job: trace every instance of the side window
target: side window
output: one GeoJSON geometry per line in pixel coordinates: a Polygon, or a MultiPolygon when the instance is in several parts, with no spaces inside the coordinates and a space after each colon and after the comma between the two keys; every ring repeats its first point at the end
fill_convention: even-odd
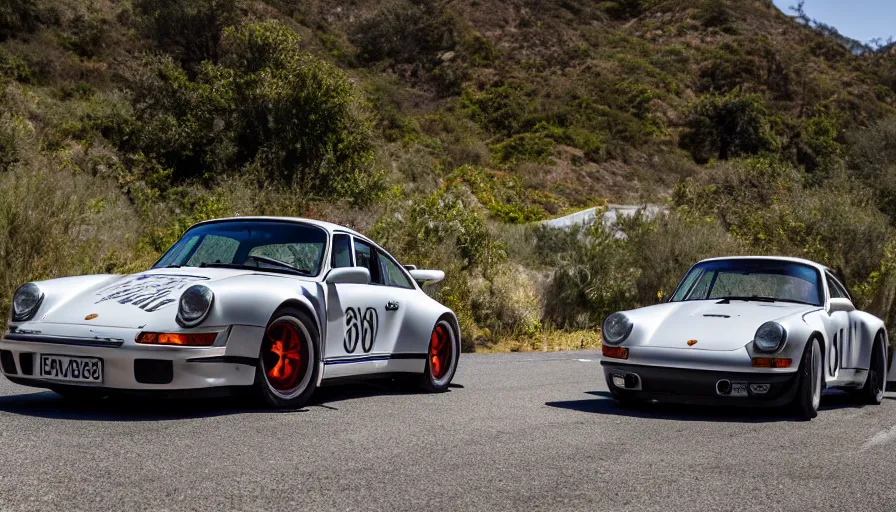
{"type": "Polygon", "coordinates": [[[414,288],[412,283],[402,270],[393,260],[381,252],[378,252],[378,257],[382,273],[386,285],[404,288],[414,288]]]}
{"type": "Polygon", "coordinates": [[[369,244],[359,240],[355,240],[354,245],[356,261],[355,266],[367,268],[370,272],[372,284],[384,284],[381,275],[377,259],[376,252],[369,244]]]}
{"type": "Polygon", "coordinates": [[[841,298],[850,299],[847,293],[840,283],[834,279],[830,275],[826,275],[830,296],[832,298],[841,298]]]}
{"type": "Polygon", "coordinates": [[[331,264],[332,268],[352,267],[351,254],[350,237],[345,234],[336,234],[333,236],[332,249],[332,253],[331,264]]]}

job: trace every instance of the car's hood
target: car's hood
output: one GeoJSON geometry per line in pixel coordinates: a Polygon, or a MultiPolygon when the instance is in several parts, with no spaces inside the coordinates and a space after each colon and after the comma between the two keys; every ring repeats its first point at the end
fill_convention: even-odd
{"type": "Polygon", "coordinates": [[[645,322],[650,326],[641,325],[639,345],[672,348],[688,348],[696,350],[736,350],[751,342],[759,326],[768,321],[779,320],[792,315],[798,315],[819,308],[815,306],[789,303],[771,303],[734,301],[720,304],[718,300],[708,300],[670,303],[639,310],[643,312],[655,310],[646,314],[634,315],[635,324],[645,322]]]}
{"type": "Polygon", "coordinates": [[[176,316],[177,302],[182,292],[191,285],[199,283],[206,284],[251,273],[247,270],[214,268],[192,268],[159,269],[123,276],[113,276],[84,288],[69,290],[65,297],[55,297],[54,304],[39,318],[39,322],[92,325],[106,327],[140,328],[147,324],[151,316],[160,314],[176,316]]]}

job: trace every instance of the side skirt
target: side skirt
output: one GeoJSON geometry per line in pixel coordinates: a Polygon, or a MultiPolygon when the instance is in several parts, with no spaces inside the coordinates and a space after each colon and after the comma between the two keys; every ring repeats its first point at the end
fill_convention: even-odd
{"type": "Polygon", "coordinates": [[[324,370],[322,380],[362,375],[390,373],[422,373],[425,367],[426,353],[400,353],[398,354],[372,354],[356,356],[346,356],[330,358],[323,360],[324,370]]]}

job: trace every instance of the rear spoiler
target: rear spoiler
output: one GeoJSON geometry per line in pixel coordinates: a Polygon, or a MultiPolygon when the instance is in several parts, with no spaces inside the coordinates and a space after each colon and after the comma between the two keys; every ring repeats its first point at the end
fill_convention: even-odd
{"type": "Polygon", "coordinates": [[[421,286],[429,284],[434,284],[442,281],[445,277],[444,271],[438,270],[433,270],[417,269],[417,267],[413,265],[404,265],[404,268],[409,271],[412,278],[421,286]]]}

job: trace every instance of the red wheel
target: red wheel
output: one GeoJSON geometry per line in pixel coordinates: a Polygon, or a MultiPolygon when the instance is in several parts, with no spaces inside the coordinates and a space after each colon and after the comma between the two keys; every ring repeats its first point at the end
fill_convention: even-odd
{"type": "Polygon", "coordinates": [[[426,365],[421,382],[422,389],[431,392],[441,392],[447,389],[456,371],[460,348],[460,344],[456,332],[446,319],[437,322],[431,334],[427,354],[426,365]]]}
{"type": "Polygon", "coordinates": [[[280,393],[288,393],[295,388],[300,376],[305,372],[307,365],[307,352],[304,348],[307,342],[302,339],[302,335],[292,322],[285,320],[279,320],[270,326],[265,334],[263,362],[266,376],[272,388],[280,393]]]}
{"type": "Polygon", "coordinates": [[[317,335],[312,319],[303,312],[287,308],[277,312],[265,331],[260,348],[259,362],[256,373],[256,388],[262,398],[271,405],[277,407],[301,407],[315,390],[319,368],[319,358],[317,352],[317,335]]]}
{"type": "Polygon", "coordinates": [[[452,357],[452,343],[448,328],[441,323],[436,326],[431,335],[429,350],[429,357],[430,369],[433,379],[437,381],[442,379],[451,367],[452,357]]]}

